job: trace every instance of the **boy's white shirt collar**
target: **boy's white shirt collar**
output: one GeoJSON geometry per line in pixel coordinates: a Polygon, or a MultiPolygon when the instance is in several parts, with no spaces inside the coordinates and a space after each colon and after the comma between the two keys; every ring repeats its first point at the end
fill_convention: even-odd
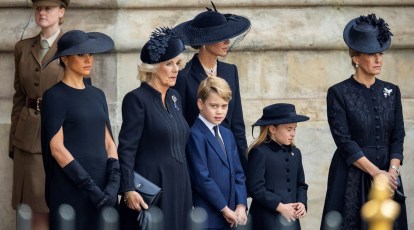
{"type": "MultiPolygon", "coordinates": [[[[211,132],[212,132],[213,136],[215,136],[213,127],[216,126],[216,125],[210,122],[206,119],[200,114],[199,114],[198,118],[208,127],[211,132]]],[[[218,132],[219,131],[220,138],[221,137],[220,128],[219,128],[218,132]]]]}

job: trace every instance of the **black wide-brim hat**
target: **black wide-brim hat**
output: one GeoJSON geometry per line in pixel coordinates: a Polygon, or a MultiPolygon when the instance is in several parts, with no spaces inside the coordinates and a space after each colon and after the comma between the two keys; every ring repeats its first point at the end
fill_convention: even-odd
{"type": "Polygon", "coordinates": [[[112,39],[108,35],[98,32],[91,32],[87,33],[83,31],[79,30],[72,30],[67,32],[61,36],[57,43],[57,50],[54,56],[47,62],[46,66],[52,61],[61,57],[66,56],[81,54],[90,54],[103,53],[112,50],[114,47],[114,43],[112,39]]]}
{"type": "Polygon", "coordinates": [[[278,125],[283,124],[296,123],[306,121],[310,119],[309,117],[303,115],[299,115],[296,113],[295,106],[291,104],[283,103],[279,103],[267,106],[263,109],[263,114],[261,118],[255,122],[252,126],[257,126],[278,125]]]}
{"type": "Polygon", "coordinates": [[[347,46],[352,49],[358,52],[368,54],[380,53],[389,48],[391,42],[391,38],[392,34],[389,29],[387,24],[382,18],[377,18],[375,14],[371,14],[367,16],[361,16],[357,18],[351,20],[345,27],[343,33],[343,38],[347,46]]]}
{"type": "Polygon", "coordinates": [[[178,25],[174,28],[181,37],[185,45],[196,46],[207,44],[211,44],[221,42],[235,37],[243,33],[249,29],[251,25],[250,21],[245,17],[233,14],[223,14],[210,10],[198,14],[194,19],[182,23],[178,25]]]}

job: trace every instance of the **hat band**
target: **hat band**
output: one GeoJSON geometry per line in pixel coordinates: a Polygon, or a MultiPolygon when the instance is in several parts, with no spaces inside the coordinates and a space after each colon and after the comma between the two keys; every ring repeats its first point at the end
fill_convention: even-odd
{"type": "Polygon", "coordinates": [[[262,120],[265,119],[278,119],[291,117],[296,116],[298,115],[294,112],[288,112],[290,113],[286,113],[281,115],[269,114],[269,116],[264,116],[263,115],[262,120]]]}

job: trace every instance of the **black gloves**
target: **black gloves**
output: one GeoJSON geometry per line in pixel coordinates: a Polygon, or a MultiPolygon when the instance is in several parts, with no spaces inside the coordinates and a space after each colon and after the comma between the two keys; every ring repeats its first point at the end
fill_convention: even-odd
{"type": "Polygon", "coordinates": [[[104,190],[104,193],[109,195],[109,205],[114,206],[117,204],[118,200],[118,192],[120,184],[120,180],[121,176],[120,169],[119,160],[114,158],[108,158],[107,163],[107,184],[104,190]]]}
{"type": "Polygon", "coordinates": [[[80,164],[74,159],[68,164],[64,167],[62,169],[65,174],[77,185],[77,187],[86,192],[89,196],[94,205],[98,208],[105,206],[110,205],[110,199],[109,195],[105,195],[103,191],[98,187],[90,176],[80,164]]]}

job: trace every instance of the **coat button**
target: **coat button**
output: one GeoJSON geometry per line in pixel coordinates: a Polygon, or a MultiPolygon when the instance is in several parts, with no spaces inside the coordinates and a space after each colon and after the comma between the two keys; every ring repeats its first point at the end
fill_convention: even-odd
{"type": "Polygon", "coordinates": [[[36,82],[35,81],[34,86],[39,86],[39,84],[40,83],[36,82]]]}
{"type": "Polygon", "coordinates": [[[40,70],[40,68],[38,67],[34,70],[37,72],[41,71],[40,70]]]}
{"type": "Polygon", "coordinates": [[[379,136],[376,136],[376,140],[379,140],[379,136]]]}
{"type": "Polygon", "coordinates": [[[291,181],[289,178],[285,181],[288,183],[291,181]]]}
{"type": "Polygon", "coordinates": [[[287,170],[286,168],[286,172],[289,173],[290,171],[289,167],[287,170]]]}
{"type": "Polygon", "coordinates": [[[285,162],[289,162],[289,159],[287,158],[286,157],[285,162]]]}
{"type": "Polygon", "coordinates": [[[378,114],[376,117],[375,115],[375,119],[378,120],[379,118],[378,114]]]}

